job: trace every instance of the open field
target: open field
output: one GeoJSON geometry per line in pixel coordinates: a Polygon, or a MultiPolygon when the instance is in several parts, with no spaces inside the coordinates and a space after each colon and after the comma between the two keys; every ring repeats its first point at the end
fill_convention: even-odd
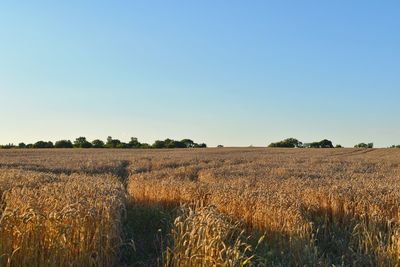
{"type": "Polygon", "coordinates": [[[400,180],[400,149],[299,149],[223,148],[217,149],[136,150],[89,149],[85,150],[60,149],[38,150],[0,150],[0,266],[244,266],[400,266],[400,230],[399,226],[400,180]]]}

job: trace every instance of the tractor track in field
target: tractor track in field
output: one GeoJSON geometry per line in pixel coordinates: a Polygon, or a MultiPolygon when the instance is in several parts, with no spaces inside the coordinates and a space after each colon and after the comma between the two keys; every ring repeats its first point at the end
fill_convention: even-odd
{"type": "Polygon", "coordinates": [[[354,156],[366,154],[375,151],[375,149],[359,149],[352,151],[348,152],[338,153],[329,155],[329,157],[344,156],[354,156]]]}

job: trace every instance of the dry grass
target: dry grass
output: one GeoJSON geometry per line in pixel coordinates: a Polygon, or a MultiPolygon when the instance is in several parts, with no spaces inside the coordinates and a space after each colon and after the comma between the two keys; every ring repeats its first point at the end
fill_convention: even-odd
{"type": "Polygon", "coordinates": [[[125,192],[123,187],[117,179],[108,175],[93,176],[75,175],[64,175],[44,174],[10,170],[2,172],[2,182],[8,179],[7,188],[3,193],[2,203],[3,209],[0,222],[0,265],[28,266],[110,266],[116,262],[121,240],[120,241],[121,217],[123,212],[125,192]],[[22,176],[12,185],[11,179],[18,178],[15,174],[22,176]]]}
{"type": "Polygon", "coordinates": [[[171,234],[172,238],[170,247],[166,250],[164,261],[164,266],[191,266],[195,267],[218,266],[241,266],[250,265],[253,256],[251,256],[251,245],[247,244],[242,232],[238,232],[240,225],[221,213],[211,206],[204,206],[199,203],[193,206],[186,206],[181,207],[179,216],[175,219],[171,234]]]}
{"type": "MultiPolygon", "coordinates": [[[[336,265],[377,266],[398,265],[400,255],[398,229],[400,196],[399,153],[395,150],[356,150],[352,149],[328,150],[278,150],[231,151],[218,157],[213,154],[203,156],[212,159],[199,168],[183,170],[180,166],[167,170],[158,170],[132,175],[129,183],[128,190],[135,200],[150,203],[174,203],[189,202],[201,199],[214,206],[220,211],[246,223],[249,230],[267,231],[267,244],[265,254],[266,264],[273,261],[273,265],[318,265],[325,266],[336,265]]],[[[201,161],[201,157],[196,158],[201,161]]]]}
{"type": "MultiPolygon", "coordinates": [[[[140,263],[124,260],[124,265],[147,266],[154,264],[174,266],[239,266],[249,257],[254,256],[247,264],[268,266],[400,266],[400,209],[400,149],[223,149],[171,150],[9,150],[0,152],[0,193],[5,192],[1,206],[6,209],[0,222],[2,264],[6,264],[14,251],[13,261],[17,263],[49,261],[41,265],[118,265],[118,249],[121,244],[121,218],[123,211],[125,187],[132,203],[143,205],[140,212],[127,213],[140,217],[128,217],[125,221],[136,221],[129,236],[135,245],[146,244],[163,247],[159,241],[140,242],[137,237],[159,236],[155,233],[139,234],[145,230],[143,225],[156,225],[151,218],[162,220],[163,215],[181,205],[185,207],[171,227],[171,233],[163,236],[169,246],[165,252],[152,255],[160,258],[140,263]],[[185,205],[200,201],[206,203],[204,207],[191,210],[185,205]],[[265,234],[265,241],[255,249],[258,238],[265,234]],[[243,240],[242,231],[253,238],[243,240]],[[253,252],[246,248],[240,244],[250,244],[253,252]],[[21,238],[10,237],[21,233],[21,238]],[[205,231],[195,235],[200,228],[205,231]],[[64,229],[71,224],[69,232],[64,229]]],[[[144,255],[148,245],[145,249],[137,246],[128,253],[144,255]]]]}

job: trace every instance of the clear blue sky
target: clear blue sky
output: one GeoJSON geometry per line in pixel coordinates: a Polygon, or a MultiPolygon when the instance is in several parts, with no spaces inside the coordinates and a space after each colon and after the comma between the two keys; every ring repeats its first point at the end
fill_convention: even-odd
{"type": "Polygon", "coordinates": [[[400,143],[400,1],[392,1],[152,1],[145,1],[3,1],[0,5],[0,143],[43,140],[73,139],[79,136],[105,139],[108,135],[127,141],[132,136],[148,142],[167,137],[180,139],[188,137],[212,145],[223,144],[229,146],[263,145],[289,137],[295,137],[305,142],[327,138],[348,147],[360,142],[374,142],[378,147],[400,143]]]}

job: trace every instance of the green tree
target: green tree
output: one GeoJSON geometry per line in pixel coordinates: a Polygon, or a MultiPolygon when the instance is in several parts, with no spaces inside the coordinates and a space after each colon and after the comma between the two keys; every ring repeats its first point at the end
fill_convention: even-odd
{"type": "Polygon", "coordinates": [[[92,147],[95,148],[103,148],[105,144],[104,143],[102,140],[96,139],[92,141],[92,147]]]}
{"type": "Polygon", "coordinates": [[[184,143],[180,141],[173,141],[171,145],[171,148],[187,148],[187,145],[184,143]]]}
{"type": "Polygon", "coordinates": [[[117,139],[112,139],[112,137],[110,136],[108,136],[107,140],[107,144],[106,142],[105,147],[110,148],[115,148],[122,143],[121,142],[121,141],[117,139]]]}
{"type": "Polygon", "coordinates": [[[71,141],[69,140],[58,140],[60,141],[56,141],[54,146],[56,147],[54,148],[73,148],[73,145],[71,141]]]}
{"type": "Polygon", "coordinates": [[[174,148],[174,140],[168,138],[164,140],[164,147],[167,148],[174,148]]]}
{"type": "Polygon", "coordinates": [[[289,148],[302,147],[302,142],[294,138],[286,138],[288,139],[274,143],[272,143],[268,146],[271,147],[278,147],[289,148]]]}
{"type": "Polygon", "coordinates": [[[116,145],[116,148],[130,148],[130,145],[126,143],[122,142],[120,142],[120,143],[116,145]]]}
{"type": "Polygon", "coordinates": [[[108,135],[106,144],[108,144],[112,143],[112,139],[113,140],[111,136],[109,136],[108,135]]]}
{"type": "Polygon", "coordinates": [[[368,148],[369,145],[365,143],[360,143],[354,146],[356,148],[368,148]]]}
{"type": "Polygon", "coordinates": [[[320,143],[318,142],[313,142],[307,145],[311,148],[320,148],[320,143]]]}
{"type": "Polygon", "coordinates": [[[86,137],[78,137],[74,142],[74,147],[79,148],[91,148],[92,146],[92,144],[91,143],[87,141],[86,137]]]}
{"type": "Polygon", "coordinates": [[[303,147],[308,148],[334,148],[332,141],[325,139],[318,142],[307,143],[303,145],[303,147]]]}
{"type": "Polygon", "coordinates": [[[193,140],[189,139],[184,139],[180,141],[181,143],[186,144],[184,145],[188,148],[190,148],[194,147],[195,142],[194,144],[193,140]]]}
{"type": "Polygon", "coordinates": [[[140,148],[144,149],[148,149],[152,147],[147,143],[141,143],[140,148]]]}
{"type": "Polygon", "coordinates": [[[0,148],[4,149],[8,149],[15,148],[15,145],[12,143],[10,143],[6,145],[1,145],[0,148]]]}
{"type": "Polygon", "coordinates": [[[33,148],[54,148],[54,146],[52,142],[50,141],[47,142],[43,141],[39,141],[33,144],[33,148]]]}
{"type": "Polygon", "coordinates": [[[26,144],[22,142],[18,144],[18,147],[21,148],[26,148],[26,144]]]}
{"type": "Polygon", "coordinates": [[[131,139],[129,143],[128,142],[129,146],[129,147],[136,148],[140,148],[141,146],[141,144],[136,137],[131,137],[131,139]]]}
{"type": "Polygon", "coordinates": [[[332,148],[334,147],[331,141],[326,139],[323,140],[319,142],[319,147],[322,148],[332,148]]]}
{"type": "Polygon", "coordinates": [[[161,148],[165,148],[166,146],[165,147],[165,142],[161,140],[157,140],[153,143],[152,147],[155,148],[159,149],[161,148]]]}
{"type": "Polygon", "coordinates": [[[205,143],[201,143],[199,144],[195,143],[194,147],[197,148],[207,148],[207,145],[205,143]]]}
{"type": "Polygon", "coordinates": [[[185,148],[187,147],[186,144],[180,141],[178,141],[167,138],[167,139],[164,140],[164,147],[167,148],[185,148]]]}

